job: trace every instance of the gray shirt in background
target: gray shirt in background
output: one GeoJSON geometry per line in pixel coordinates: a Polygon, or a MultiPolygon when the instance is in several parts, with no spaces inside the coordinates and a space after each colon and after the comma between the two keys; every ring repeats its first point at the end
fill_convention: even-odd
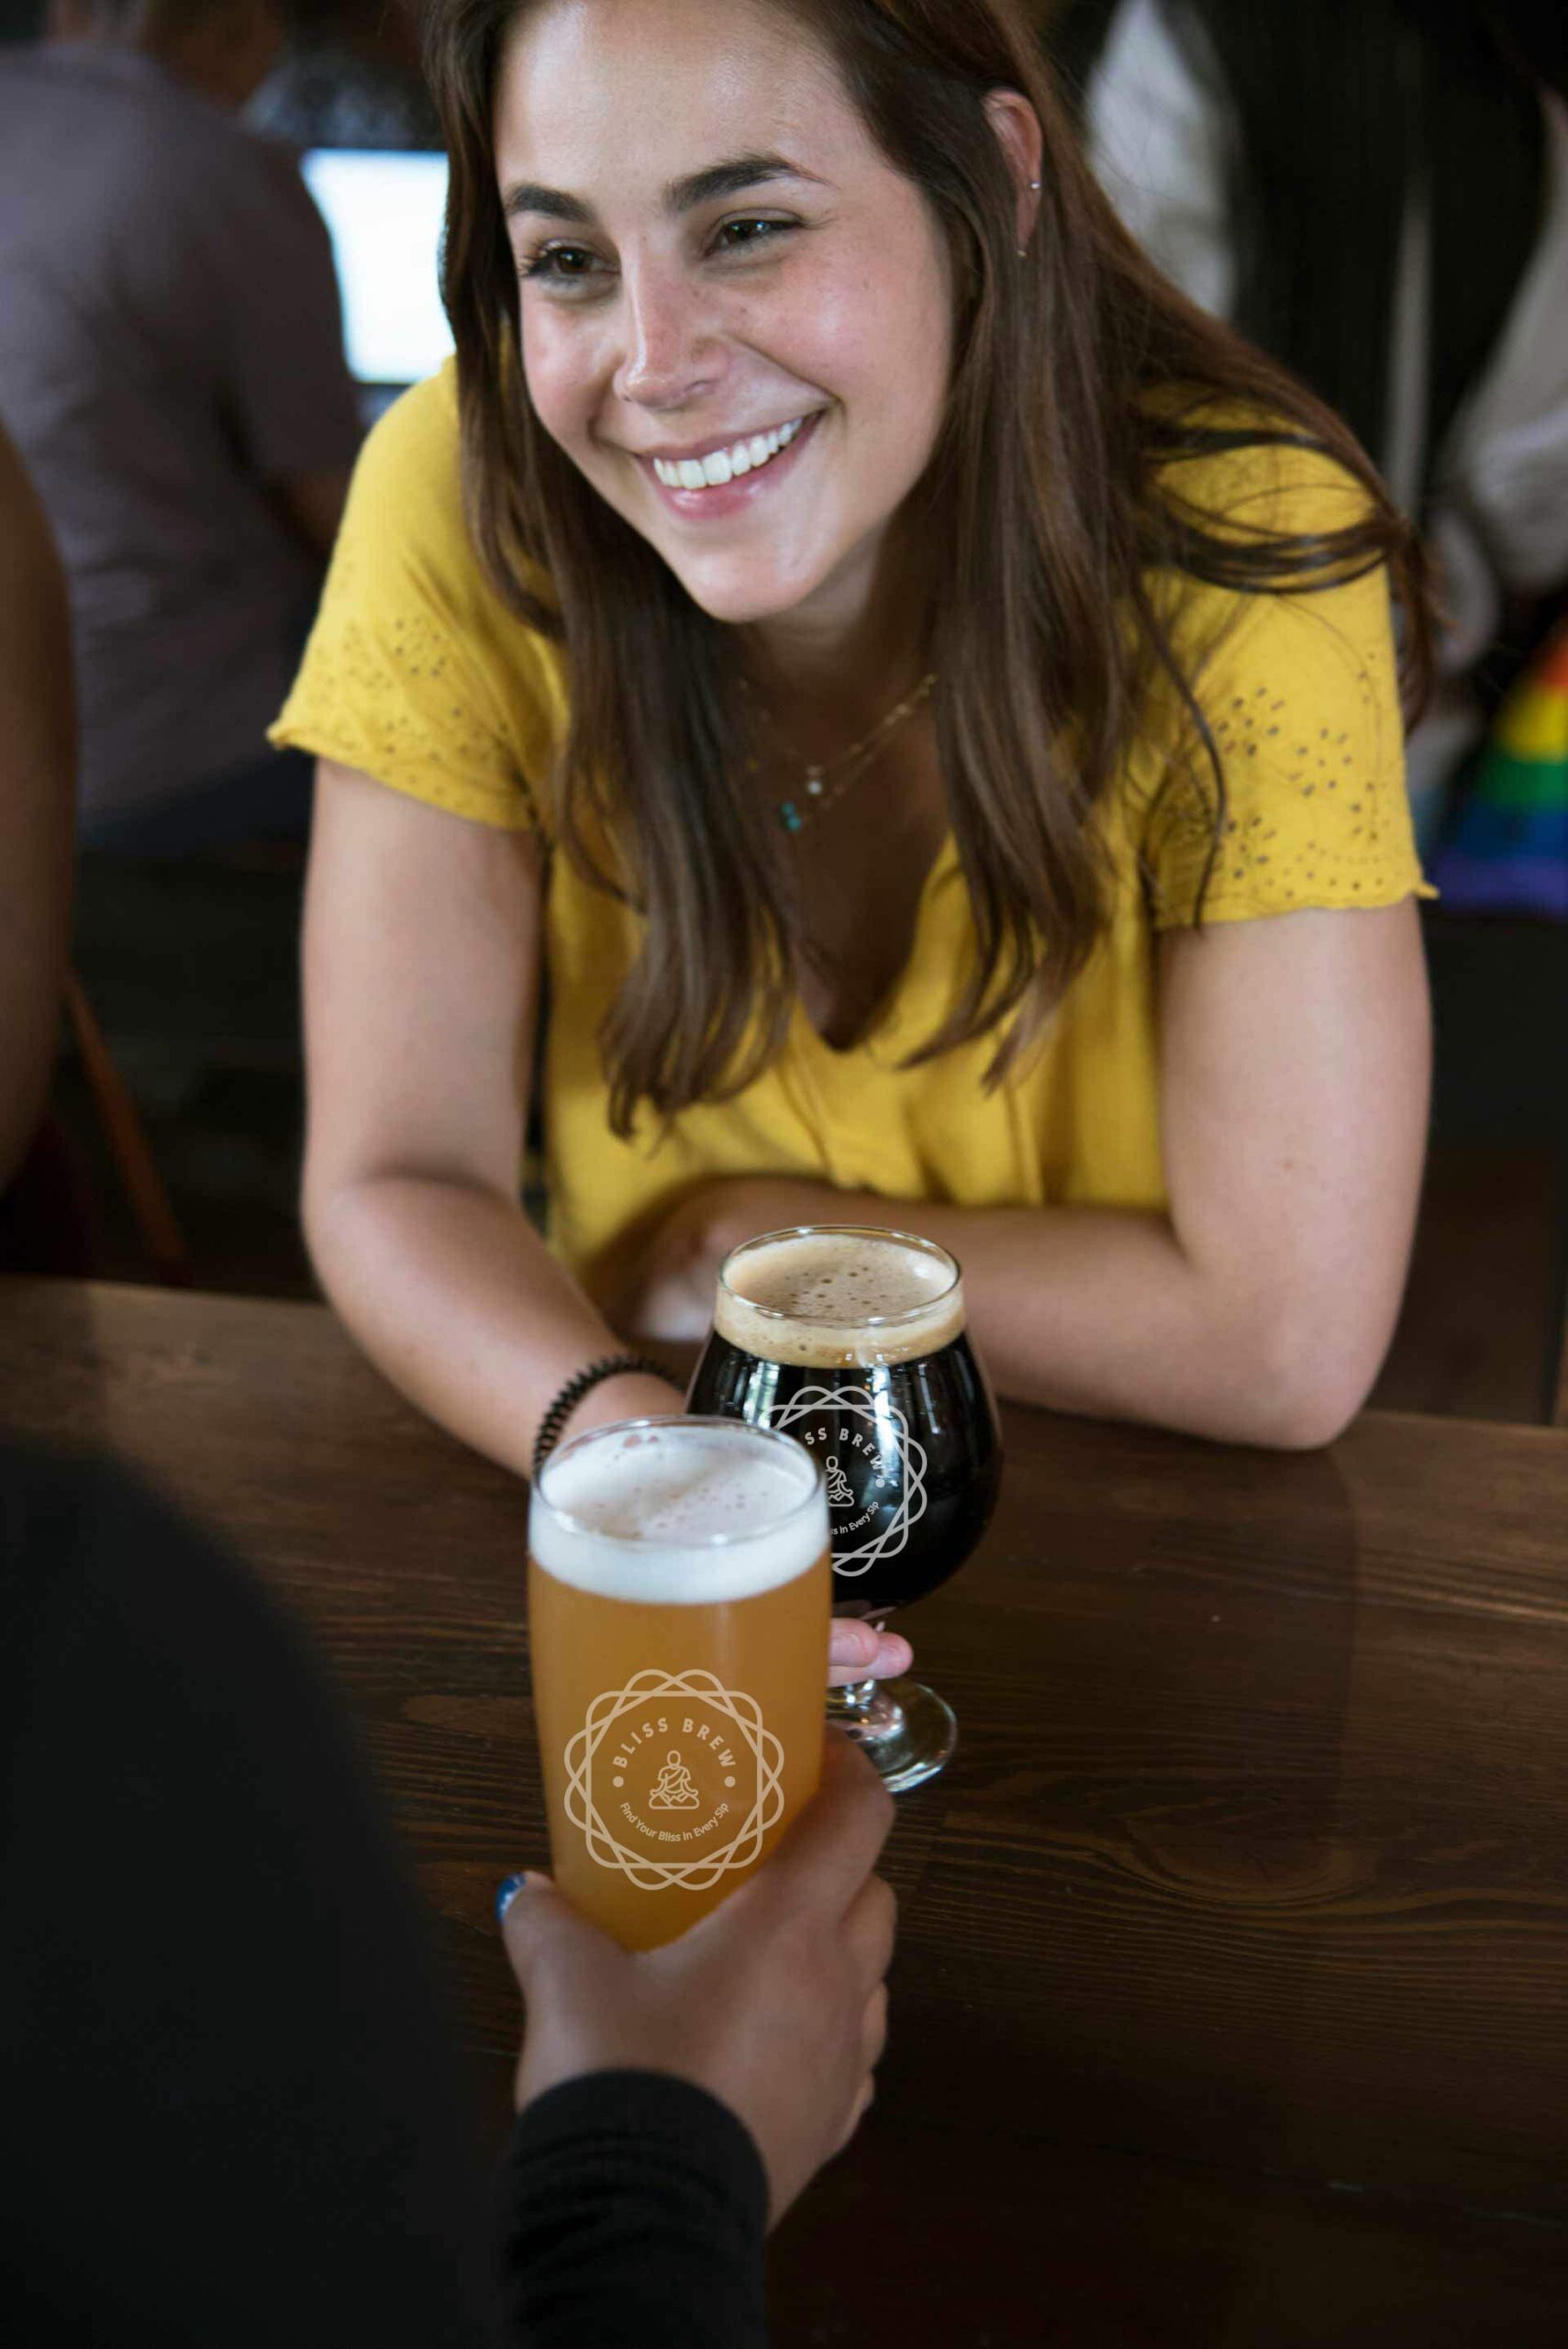
{"type": "Polygon", "coordinates": [[[72,46],[0,55],[0,418],[20,448],[60,541],[72,587],[84,813],[144,809],[266,755],[264,730],[285,696],[319,578],[312,558],[270,506],[266,484],[288,476],[348,467],[360,438],[329,241],[293,160],[140,55],[72,46]]]}

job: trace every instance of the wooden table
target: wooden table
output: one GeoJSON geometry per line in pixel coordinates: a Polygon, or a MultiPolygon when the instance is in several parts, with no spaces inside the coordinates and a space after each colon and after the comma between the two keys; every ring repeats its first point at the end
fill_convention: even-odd
{"type": "MultiPolygon", "coordinates": [[[[957,1705],[962,1743],[948,1774],[902,1804],[886,1865],[902,1900],[892,2040],[867,2127],[780,2231],[773,2260],[778,2345],[1157,2345],[1559,2343],[1568,2326],[1568,1431],[1370,1414],[1328,1454],[1272,1458],[1131,1430],[1012,1412],[1005,1501],[984,1555],[908,1620],[923,1666],[957,1705]]],[[[310,1622],[342,1684],[436,1909],[473,2046],[499,2105],[517,2020],[490,1910],[498,1876],[547,1852],[524,1666],[521,1488],[417,1419],[317,1308],[37,1282],[0,1286],[0,1424],[112,1446],[234,1541],[310,1622]]]]}

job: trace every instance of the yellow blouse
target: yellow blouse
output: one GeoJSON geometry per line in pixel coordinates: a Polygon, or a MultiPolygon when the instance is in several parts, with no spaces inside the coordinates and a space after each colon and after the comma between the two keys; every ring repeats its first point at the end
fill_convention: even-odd
{"type": "MultiPolygon", "coordinates": [[[[1190,923],[1209,841],[1202,768],[1188,758],[1190,726],[1171,693],[1155,703],[1105,820],[1117,878],[1108,930],[1036,1053],[990,1095],[980,1081],[993,1045],[985,1039],[910,1071],[896,1063],[947,1015],[973,946],[971,909],[951,836],[927,877],[907,967],[865,1039],[844,1052],[828,1048],[797,1006],[783,1056],[734,1100],[692,1107],[660,1138],[649,1121],[627,1141],[610,1134],[596,1033],[631,958],[636,918],[557,858],[550,860],[546,927],[550,1015],[541,1074],[552,1244],[592,1294],[608,1295],[624,1252],[695,1182],[727,1174],[787,1176],[959,1206],[1068,1204],[1157,1208],[1166,1203],[1160,1139],[1154,930],[1190,923]]],[[[561,654],[506,611],[482,577],[461,517],[454,367],[451,363],[387,412],[363,448],[317,621],[272,742],[307,749],[469,820],[550,832],[547,790],[568,707],[561,654]]],[[[1240,596],[1183,580],[1163,582],[1185,664],[1225,759],[1229,820],[1203,908],[1204,920],[1242,920],[1304,907],[1385,907],[1423,888],[1407,814],[1386,582],[1375,574],[1307,596],[1240,596]]],[[[1260,448],[1187,466],[1182,489],[1234,518],[1299,529],[1336,528],[1355,516],[1361,491],[1326,459],[1260,448]]]]}

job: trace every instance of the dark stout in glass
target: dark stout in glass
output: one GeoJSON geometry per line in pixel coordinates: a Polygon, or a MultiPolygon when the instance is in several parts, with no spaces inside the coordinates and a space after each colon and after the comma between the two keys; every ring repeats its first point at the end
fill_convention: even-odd
{"type": "Polygon", "coordinates": [[[927,1595],[960,1567],[983,1536],[995,1505],[1002,1466],[995,1407],[966,1333],[962,1281],[954,1261],[928,1242],[891,1232],[826,1227],[768,1236],[735,1252],[723,1269],[714,1328],[692,1386],[688,1408],[787,1431],[807,1448],[824,1467],[832,1529],[835,1614],[878,1619],[927,1595]]]}

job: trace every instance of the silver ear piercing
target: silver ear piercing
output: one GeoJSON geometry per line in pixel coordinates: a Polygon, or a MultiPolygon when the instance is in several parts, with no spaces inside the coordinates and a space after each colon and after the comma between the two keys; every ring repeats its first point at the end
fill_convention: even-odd
{"type": "MultiPolygon", "coordinates": [[[[1040,194],[1041,187],[1041,182],[1038,179],[1031,179],[1029,184],[1029,191],[1034,194],[1040,194]]],[[[1020,262],[1027,257],[1027,248],[1021,245],[1017,248],[1017,256],[1020,262]]]]}

